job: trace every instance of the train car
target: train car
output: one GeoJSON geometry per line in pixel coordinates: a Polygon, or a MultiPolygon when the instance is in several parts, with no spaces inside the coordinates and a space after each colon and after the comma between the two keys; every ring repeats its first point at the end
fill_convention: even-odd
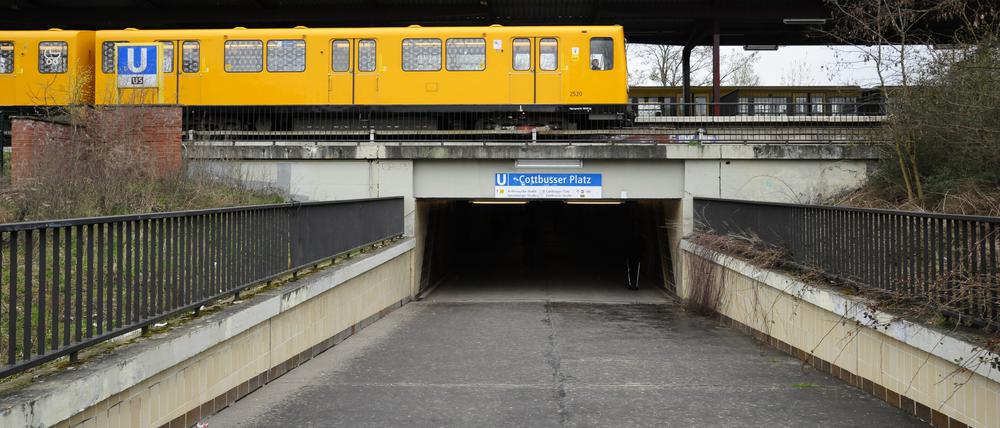
{"type": "Polygon", "coordinates": [[[53,29],[45,31],[0,31],[0,107],[64,106],[71,104],[88,104],[93,102],[93,91],[94,31],[68,31],[53,29]]]}
{"type": "MultiPolygon", "coordinates": [[[[726,116],[781,115],[841,115],[866,114],[870,111],[864,108],[864,90],[856,86],[770,86],[732,87],[722,86],[721,91],[721,114],[726,116]]],[[[693,103],[684,108],[682,87],[661,87],[645,86],[630,88],[630,101],[636,105],[638,116],[710,115],[711,110],[712,87],[692,87],[693,103]]]]}
{"type": "Polygon", "coordinates": [[[487,27],[429,27],[329,29],[325,28],[97,31],[96,40],[98,65],[95,89],[97,104],[150,103],[180,104],[191,110],[202,129],[235,127],[261,130],[284,129],[312,129],[338,125],[336,121],[349,115],[319,115],[315,112],[382,113],[386,119],[399,120],[387,113],[414,114],[427,120],[427,127],[480,129],[538,121],[554,127],[572,127],[582,120],[618,120],[624,117],[628,101],[623,28],[616,26],[568,26],[508,27],[495,25],[487,27]],[[152,94],[147,90],[121,90],[116,87],[114,45],[124,42],[159,42],[164,44],[163,94],[152,94]],[[469,114],[476,113],[506,113],[502,115],[469,114]]]}
{"type": "Polygon", "coordinates": [[[72,104],[89,104],[93,102],[93,49],[94,31],[68,31],[54,29],[45,31],[0,31],[0,146],[9,144],[9,116],[33,113],[40,108],[65,106],[72,104]]]}

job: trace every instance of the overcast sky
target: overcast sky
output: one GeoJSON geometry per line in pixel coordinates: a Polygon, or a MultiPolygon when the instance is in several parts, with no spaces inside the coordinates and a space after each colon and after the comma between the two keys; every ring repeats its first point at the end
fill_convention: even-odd
{"type": "MultiPolygon", "coordinates": [[[[760,59],[755,66],[761,85],[782,85],[793,83],[808,85],[848,85],[875,86],[878,81],[873,66],[859,61],[854,48],[842,46],[790,46],[780,48],[776,51],[759,51],[760,59]]],[[[629,57],[629,70],[637,70],[642,68],[641,58],[629,57]]],[[[721,47],[722,58],[734,52],[743,52],[743,47],[721,47]]]]}

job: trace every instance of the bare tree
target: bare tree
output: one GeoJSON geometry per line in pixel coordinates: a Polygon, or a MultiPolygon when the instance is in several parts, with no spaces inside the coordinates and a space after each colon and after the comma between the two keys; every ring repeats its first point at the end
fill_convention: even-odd
{"type": "Polygon", "coordinates": [[[815,80],[807,62],[805,58],[799,58],[793,62],[791,66],[783,72],[779,82],[783,86],[806,86],[815,84],[815,80]]]}
{"type": "MultiPolygon", "coordinates": [[[[629,86],[641,86],[647,83],[647,70],[644,64],[637,63],[629,63],[627,69],[627,78],[629,86]]],[[[648,45],[628,44],[626,46],[626,51],[627,59],[631,61],[638,59],[643,58],[643,48],[648,45]]]]}
{"type": "MultiPolygon", "coordinates": [[[[630,45],[629,54],[639,56],[639,69],[630,72],[630,82],[651,81],[658,86],[679,86],[683,84],[683,63],[682,59],[683,47],[672,45],[630,45]]],[[[758,85],[760,80],[755,67],[760,58],[755,52],[747,54],[737,52],[720,58],[722,64],[721,76],[724,84],[739,86],[749,86],[758,85]]],[[[705,46],[693,48],[690,59],[692,84],[698,86],[710,85],[712,81],[712,55],[711,48],[705,46]]]]}
{"type": "MultiPolygon", "coordinates": [[[[827,34],[844,44],[850,46],[861,61],[872,64],[877,75],[879,86],[883,92],[883,99],[888,99],[890,94],[886,92],[889,85],[898,85],[897,93],[891,96],[905,96],[910,90],[912,69],[918,67],[911,61],[912,45],[928,42],[919,35],[922,29],[933,20],[948,16],[965,7],[965,0],[946,0],[932,1],[910,0],[826,0],[827,5],[833,10],[834,26],[827,34]]],[[[914,136],[909,127],[896,127],[891,120],[887,126],[887,138],[897,164],[909,202],[917,204],[924,199],[924,192],[914,136]]]]}
{"type": "Polygon", "coordinates": [[[738,52],[734,52],[730,54],[723,56],[722,61],[724,67],[721,73],[721,79],[723,84],[733,86],[756,86],[760,84],[760,77],[756,70],[756,65],[759,61],[760,57],[757,52],[746,53],[738,52]]]}

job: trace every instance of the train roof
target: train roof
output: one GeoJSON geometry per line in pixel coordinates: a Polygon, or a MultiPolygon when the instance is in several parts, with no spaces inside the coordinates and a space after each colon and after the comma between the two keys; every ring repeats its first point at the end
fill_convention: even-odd
{"type": "Polygon", "coordinates": [[[147,33],[152,32],[176,35],[190,35],[217,34],[239,32],[278,34],[343,32],[389,34],[431,33],[438,32],[503,32],[520,31],[537,34],[546,32],[564,34],[570,32],[596,31],[611,32],[622,32],[623,28],[618,25],[576,25],[554,26],[503,26],[499,25],[479,26],[426,26],[412,25],[404,27],[307,27],[303,26],[279,28],[250,28],[244,27],[222,28],[184,29],[138,29],[134,28],[97,30],[97,34],[127,34],[133,32],[140,32],[147,33]]]}

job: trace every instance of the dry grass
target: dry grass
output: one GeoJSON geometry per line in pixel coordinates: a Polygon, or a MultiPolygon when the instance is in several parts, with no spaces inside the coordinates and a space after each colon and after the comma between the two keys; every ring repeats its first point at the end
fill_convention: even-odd
{"type": "Polygon", "coordinates": [[[825,273],[820,268],[794,263],[785,251],[766,244],[752,235],[720,235],[712,233],[697,233],[689,239],[706,249],[738,258],[762,269],[780,270],[806,283],[835,288],[845,293],[865,298],[873,307],[902,316],[919,319],[923,322],[940,317],[943,311],[959,313],[968,309],[971,301],[985,307],[997,303],[994,296],[997,285],[993,276],[986,274],[973,275],[959,267],[949,274],[943,276],[933,283],[917,287],[900,285],[890,289],[870,287],[825,273]]]}
{"type": "Polygon", "coordinates": [[[689,238],[695,243],[710,250],[742,259],[760,268],[768,269],[781,267],[788,258],[787,253],[779,248],[765,244],[762,240],[753,234],[721,235],[710,233],[698,233],[689,238]]]}
{"type": "Polygon", "coordinates": [[[687,310],[700,315],[714,317],[718,315],[725,288],[725,276],[722,271],[722,267],[711,252],[701,248],[692,257],[688,257],[686,261],[686,274],[690,281],[689,285],[691,288],[689,297],[685,302],[687,310]]]}
{"type": "Polygon", "coordinates": [[[692,235],[691,240],[699,245],[693,257],[687,259],[686,274],[690,281],[690,295],[686,302],[688,310],[701,315],[714,317],[718,315],[718,311],[726,290],[726,276],[716,254],[724,254],[736,256],[764,269],[776,268],[785,261],[785,254],[778,249],[764,244],[760,239],[752,235],[740,236],[727,236],[704,233],[692,235]]]}
{"type": "Polygon", "coordinates": [[[907,200],[904,192],[896,191],[880,183],[871,183],[835,202],[836,205],[864,208],[870,208],[936,212],[952,214],[988,216],[1000,216],[1000,188],[988,187],[969,180],[955,183],[949,190],[938,193],[929,193],[927,200],[922,204],[915,203],[907,200]]]}
{"type": "Polygon", "coordinates": [[[29,180],[20,180],[15,186],[4,180],[0,185],[0,223],[50,219],[157,212],[281,202],[282,198],[275,192],[249,188],[237,180],[222,180],[206,174],[194,175],[179,173],[164,176],[155,172],[155,161],[140,139],[144,111],[126,109],[106,110],[77,108],[66,112],[65,119],[73,126],[69,143],[57,139],[38,141],[31,166],[34,176],[29,180]]]}

